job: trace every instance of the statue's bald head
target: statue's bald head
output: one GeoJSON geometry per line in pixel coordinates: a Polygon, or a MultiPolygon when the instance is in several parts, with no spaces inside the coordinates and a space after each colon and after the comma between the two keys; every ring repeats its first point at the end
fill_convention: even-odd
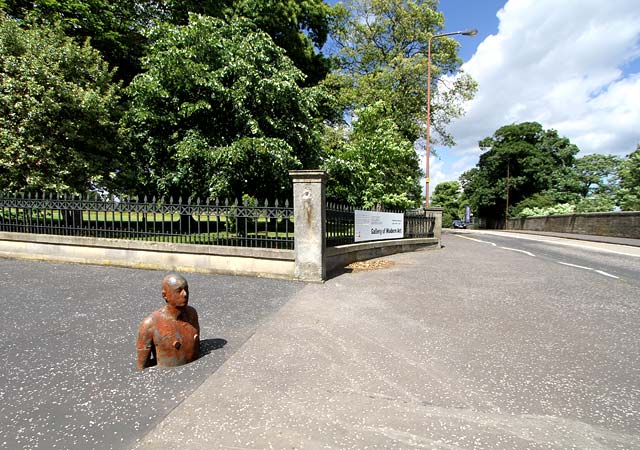
{"type": "Polygon", "coordinates": [[[162,285],[162,296],[168,305],[180,309],[187,306],[189,298],[189,288],[186,279],[180,275],[175,273],[169,273],[163,278],[162,285]]]}
{"type": "Polygon", "coordinates": [[[179,274],[173,273],[169,273],[163,278],[162,285],[163,289],[166,286],[170,287],[174,289],[180,287],[184,287],[188,286],[187,280],[179,274]]]}

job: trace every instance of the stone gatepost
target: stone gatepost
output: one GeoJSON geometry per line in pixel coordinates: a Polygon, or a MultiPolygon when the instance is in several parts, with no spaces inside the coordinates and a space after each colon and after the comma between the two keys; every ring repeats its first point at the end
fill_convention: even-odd
{"type": "Polygon", "coordinates": [[[325,188],[326,172],[319,170],[295,170],[288,172],[293,179],[293,195],[295,244],[295,275],[299,280],[321,282],[326,278],[325,255],[326,245],[325,241],[326,211],[325,188]]]}
{"type": "Polygon", "coordinates": [[[434,230],[434,237],[441,241],[442,227],[442,222],[443,208],[435,207],[430,207],[425,209],[427,214],[432,213],[435,219],[434,230]]]}

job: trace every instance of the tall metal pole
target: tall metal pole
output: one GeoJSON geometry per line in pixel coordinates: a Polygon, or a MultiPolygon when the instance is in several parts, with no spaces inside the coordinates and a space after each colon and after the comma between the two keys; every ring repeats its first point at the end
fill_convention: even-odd
{"type": "Polygon", "coordinates": [[[428,67],[427,72],[428,77],[427,80],[427,106],[426,129],[426,144],[425,167],[425,182],[426,186],[425,197],[425,207],[428,208],[430,203],[430,152],[430,122],[431,110],[430,106],[431,100],[431,45],[432,39],[437,36],[431,36],[428,40],[428,56],[427,63],[428,67]]]}
{"type": "Polygon", "coordinates": [[[475,36],[479,32],[475,29],[462,31],[439,34],[430,36],[428,40],[427,77],[427,106],[426,129],[426,144],[425,167],[425,182],[426,186],[425,197],[425,207],[429,207],[429,199],[430,195],[429,191],[430,179],[430,133],[431,111],[430,102],[431,104],[431,49],[432,39],[446,36],[457,35],[475,36]]]}

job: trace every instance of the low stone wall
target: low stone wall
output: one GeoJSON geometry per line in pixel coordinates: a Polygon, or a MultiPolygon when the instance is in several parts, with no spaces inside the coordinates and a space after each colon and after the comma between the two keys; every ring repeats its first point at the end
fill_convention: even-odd
{"type": "Polygon", "coordinates": [[[178,271],[214,273],[296,279],[303,281],[320,282],[325,280],[328,272],[353,262],[426,247],[440,247],[442,208],[433,208],[426,210],[435,217],[433,238],[403,239],[360,243],[326,248],[326,202],[325,187],[326,173],[317,170],[291,171],[294,188],[294,209],[295,219],[294,250],[287,250],[172,243],[102,238],[31,234],[9,231],[0,232],[0,257],[29,259],[178,271]]]}
{"type": "Polygon", "coordinates": [[[351,263],[379,257],[386,256],[397,253],[413,251],[429,248],[432,249],[440,248],[440,237],[436,238],[427,238],[403,239],[384,241],[377,241],[358,243],[343,245],[327,248],[325,261],[327,273],[334,272],[342,268],[351,263]]]}
{"type": "Polygon", "coordinates": [[[509,219],[507,225],[509,230],[537,231],[571,233],[640,239],[640,212],[613,212],[609,213],[592,213],[523,218],[519,219],[509,219]]]}
{"type": "Polygon", "coordinates": [[[294,277],[294,250],[286,250],[214,246],[207,245],[183,244],[98,238],[46,235],[0,232],[0,257],[105,265],[173,271],[213,273],[290,279],[294,277]]]}
{"type": "MultiPolygon", "coordinates": [[[[45,235],[8,232],[0,232],[0,257],[71,263],[107,265],[124,267],[171,271],[209,273],[291,279],[300,279],[295,272],[295,254],[293,250],[266,249],[138,241],[100,238],[45,235]]],[[[423,238],[365,242],[327,248],[325,255],[325,273],[331,273],[353,262],[427,248],[440,248],[440,238],[423,238]]]]}

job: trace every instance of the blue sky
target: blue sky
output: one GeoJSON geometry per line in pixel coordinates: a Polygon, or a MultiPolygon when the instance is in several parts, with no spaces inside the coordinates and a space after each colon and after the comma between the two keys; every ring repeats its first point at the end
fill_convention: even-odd
{"type": "MultiPolygon", "coordinates": [[[[445,32],[476,28],[480,33],[474,38],[462,36],[458,38],[464,70],[480,84],[476,97],[465,106],[466,116],[453,122],[450,129],[458,144],[452,148],[434,146],[437,156],[431,156],[431,190],[441,181],[456,180],[462,172],[475,166],[481,152],[476,143],[504,125],[528,121],[537,121],[547,129],[555,129],[581,148],[581,155],[595,153],[626,155],[633,151],[640,142],[640,8],[637,0],[490,0],[440,0],[439,8],[445,15],[445,32]]],[[[335,0],[326,1],[335,5],[335,0]]]]}

